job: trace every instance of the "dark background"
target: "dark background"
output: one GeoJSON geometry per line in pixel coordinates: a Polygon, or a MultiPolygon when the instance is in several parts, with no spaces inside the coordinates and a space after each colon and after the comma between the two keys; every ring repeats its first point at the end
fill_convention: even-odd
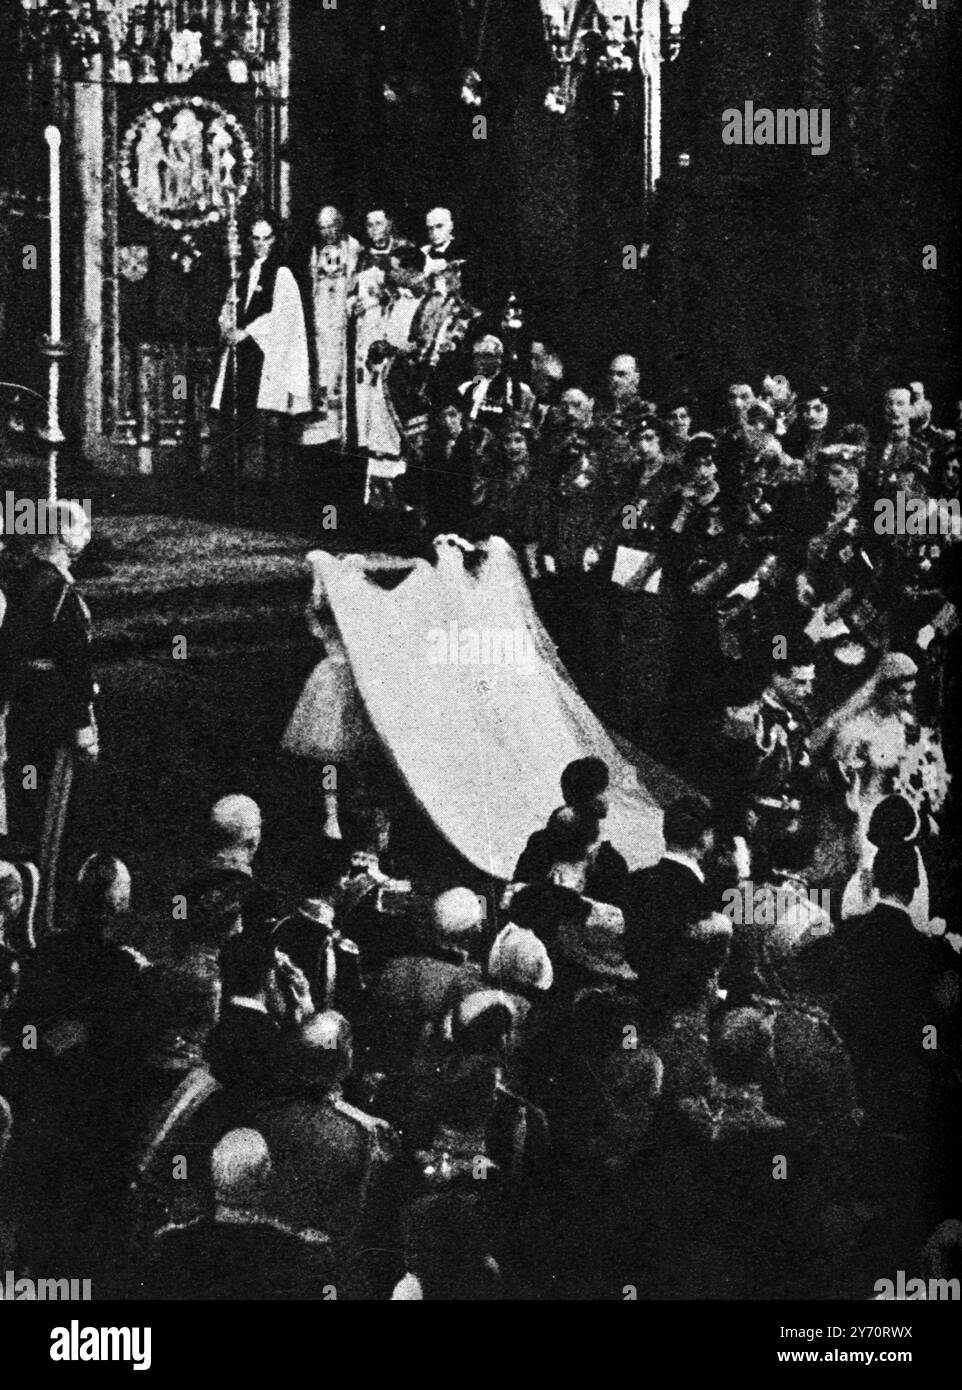
{"type": "Polygon", "coordinates": [[[958,0],[940,0],[936,12],[904,0],[691,0],[679,60],[663,64],[663,175],[655,199],[646,201],[642,176],[644,135],[640,92],[631,90],[619,116],[586,88],[576,113],[560,120],[542,107],[548,79],[537,0],[493,0],[485,58],[487,141],[471,139],[471,112],[458,102],[462,71],[472,58],[460,39],[453,0],[396,0],[324,10],[309,0],[295,0],[293,18],[292,177],[297,214],[306,217],[323,201],[341,202],[356,223],[367,206],[388,202],[404,230],[421,240],[423,211],[435,200],[451,204],[462,230],[479,249],[493,298],[515,288],[537,324],[578,375],[597,370],[617,346],[641,353],[650,389],[722,390],[733,375],[755,379],[766,370],[825,375],[863,411],[889,371],[921,378],[948,401],[957,388],[960,181],[958,160],[960,43],[958,0]],[[827,107],[831,113],[831,153],[814,158],[806,148],[731,148],[721,142],[721,112],[748,99],[772,107],[827,107]],[[651,256],[636,273],[622,269],[623,246],[652,242],[651,256]],[[939,269],[922,271],[924,244],[938,246],[939,269]],[[400,100],[384,101],[385,81],[400,100]]]}
{"type": "MultiPolygon", "coordinates": [[[[516,290],[535,329],[561,352],[573,377],[592,381],[615,349],[635,350],[644,362],[645,388],[656,396],[682,386],[702,395],[704,420],[731,379],[771,371],[827,377],[855,416],[870,419],[881,380],[892,373],[925,380],[941,414],[958,394],[960,146],[960,0],[940,0],[934,12],[917,0],[690,0],[678,61],[663,63],[663,173],[654,198],[645,196],[643,104],[639,83],[629,89],[620,114],[586,83],[575,111],[563,120],[543,109],[549,75],[538,0],[492,0],[482,56],[487,140],[472,139],[472,111],[459,101],[463,70],[478,58],[472,28],[483,0],[343,0],[332,11],[313,0],[293,0],[290,167],[295,231],[301,231],[323,201],[342,205],[356,234],[368,206],[387,203],[405,233],[422,241],[424,211],[437,200],[454,208],[460,235],[473,244],[490,308],[516,290]],[[831,113],[831,153],[816,159],[806,149],[723,146],[720,113],[747,100],[773,107],[827,107],[831,113]],[[622,269],[623,248],[649,242],[652,252],[637,271],[622,269]],[[938,246],[938,270],[922,270],[922,247],[938,246]]],[[[45,245],[42,125],[58,108],[52,91],[26,116],[14,34],[16,0],[0,0],[0,377],[43,387],[43,366],[35,345],[45,323],[46,277],[22,270],[23,244],[45,245]]],[[[65,202],[65,275],[69,284],[74,207],[65,202]]]]}

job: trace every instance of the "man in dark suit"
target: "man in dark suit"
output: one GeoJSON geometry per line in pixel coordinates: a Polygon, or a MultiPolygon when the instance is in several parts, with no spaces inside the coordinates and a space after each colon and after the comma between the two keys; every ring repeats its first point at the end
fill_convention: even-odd
{"type": "Polygon", "coordinates": [[[261,1094],[275,1086],[282,1067],[281,1053],[285,1030],[313,1012],[307,980],[289,958],[275,951],[271,938],[261,929],[232,937],[221,950],[222,1004],[220,1019],[210,1038],[208,1049],[210,1069],[221,1085],[261,1094]]]}
{"type": "Polygon", "coordinates": [[[918,860],[913,843],[880,847],[873,868],[873,879],[880,896],[877,906],[843,936],[838,965],[839,986],[832,1019],[851,1052],[860,1098],[873,1117],[894,1132],[928,1132],[938,1089],[936,1073],[955,1052],[949,1034],[957,1004],[959,965],[945,941],[924,935],[915,928],[908,910],[918,885],[918,860]]]}
{"type": "Polygon", "coordinates": [[[713,814],[710,802],[699,794],[680,796],[665,810],[663,828],[666,850],[657,864],[630,874],[625,910],[626,925],[625,958],[638,975],[642,991],[658,990],[677,960],[685,930],[708,915],[715,908],[705,884],[703,864],[714,848],[713,814]]]}

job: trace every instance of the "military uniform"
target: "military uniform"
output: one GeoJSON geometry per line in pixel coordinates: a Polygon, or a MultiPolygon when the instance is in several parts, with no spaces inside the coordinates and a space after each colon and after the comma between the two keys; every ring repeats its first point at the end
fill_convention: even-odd
{"type": "Polygon", "coordinates": [[[811,776],[810,721],[803,713],[788,709],[769,688],[756,700],[740,708],[729,708],[725,713],[723,732],[734,755],[736,782],[743,791],[746,811],[753,814],[761,830],[782,824],[798,813],[811,776]]]}
{"type": "Polygon", "coordinates": [[[267,1214],[300,1230],[306,1228],[324,1232],[330,1239],[338,1280],[339,1297],[362,1297],[369,1293],[366,1280],[372,1271],[361,1265],[361,1256],[382,1256],[390,1209],[387,1181],[400,1153],[398,1136],[390,1124],[349,1104],[335,1091],[319,1097],[306,1096],[269,1103],[252,1115],[252,1124],[263,1134],[273,1159],[270,1191],[265,1203],[267,1214]]]}
{"type": "Polygon", "coordinates": [[[364,988],[361,972],[360,950],[354,941],[345,937],[331,924],[326,924],[297,911],[276,923],[273,932],[274,944],[288,955],[308,978],[313,1003],[317,1010],[335,1009],[353,1022],[359,1018],[364,988]]]}
{"type": "Polygon", "coordinates": [[[9,835],[44,866],[52,863],[65,823],[77,743],[95,744],[96,732],[93,706],[97,691],[91,661],[91,616],[68,571],[46,559],[33,557],[9,575],[6,586],[7,609],[0,633],[0,708],[6,707],[5,730],[6,755],[5,780],[9,835]],[[29,768],[36,769],[35,781],[24,772],[29,768]]]}
{"type": "Polygon", "coordinates": [[[527,385],[506,371],[499,371],[493,378],[475,377],[461,384],[457,390],[466,422],[479,424],[495,432],[501,427],[506,417],[512,414],[530,415],[534,405],[534,394],[527,385]]]}

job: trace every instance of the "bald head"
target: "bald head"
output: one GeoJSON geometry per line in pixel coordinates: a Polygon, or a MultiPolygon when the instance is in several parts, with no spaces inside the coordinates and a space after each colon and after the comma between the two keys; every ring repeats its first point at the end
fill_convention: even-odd
{"type": "Polygon", "coordinates": [[[316,223],[320,243],[324,245],[334,245],[342,238],[344,227],[344,220],[341,211],[332,205],[324,205],[317,214],[316,223]]]}
{"type": "Polygon", "coordinates": [[[484,910],[480,897],[467,888],[459,887],[447,891],[435,897],[430,910],[430,923],[435,940],[439,943],[451,947],[468,949],[472,938],[479,930],[484,919],[484,910]]]}
{"type": "Polygon", "coordinates": [[[266,1141],[260,1132],[249,1128],[240,1128],[229,1131],[215,1146],[211,1160],[211,1172],[216,1201],[220,1206],[250,1208],[258,1206],[264,1192],[271,1170],[271,1159],[266,1141]]]}
{"type": "Polygon", "coordinates": [[[209,830],[213,851],[217,854],[238,857],[250,863],[259,848],[262,828],[262,820],[259,807],[253,799],[245,795],[235,794],[223,797],[215,803],[211,813],[209,830]]]}
{"type": "Polygon", "coordinates": [[[289,1045],[287,1054],[293,1079],[303,1085],[328,1089],[340,1084],[350,1074],[353,1062],[353,1038],[350,1023],[343,1015],[332,1010],[325,1010],[317,1013],[300,1024],[289,1045]]]}

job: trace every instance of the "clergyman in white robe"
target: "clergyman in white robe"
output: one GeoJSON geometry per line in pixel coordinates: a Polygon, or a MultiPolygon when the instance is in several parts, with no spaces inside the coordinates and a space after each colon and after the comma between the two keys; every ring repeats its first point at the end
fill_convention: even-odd
{"type": "Polygon", "coordinates": [[[316,245],[312,248],[308,269],[312,305],[315,358],[314,408],[311,419],[304,424],[301,437],[302,445],[313,446],[336,443],[344,447],[347,436],[347,397],[349,297],[353,288],[361,246],[353,237],[346,235],[333,244],[316,245]]]}

